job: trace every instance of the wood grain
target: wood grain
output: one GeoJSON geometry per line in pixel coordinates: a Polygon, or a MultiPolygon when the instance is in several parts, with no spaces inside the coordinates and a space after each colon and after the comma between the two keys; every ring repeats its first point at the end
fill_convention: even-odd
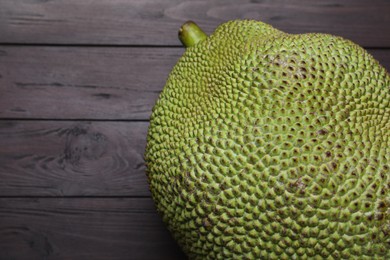
{"type": "MultiPolygon", "coordinates": [[[[3,47],[0,50],[0,118],[75,119],[108,119],[112,120],[123,119],[130,120],[137,119],[148,120],[151,110],[158,96],[164,85],[170,71],[185,49],[180,48],[117,48],[65,47],[3,47]]],[[[370,49],[370,53],[384,65],[390,71],[390,50],[378,50],[370,49]]]]}
{"type": "Polygon", "coordinates": [[[68,47],[0,47],[0,110],[0,118],[56,118],[77,119],[81,118],[96,119],[147,119],[171,69],[184,51],[180,48],[110,48],[68,47]]]}
{"type": "Polygon", "coordinates": [[[0,198],[0,259],[27,259],[31,260],[52,259],[92,259],[97,260],[116,259],[186,259],[165,227],[155,209],[151,199],[131,199],[127,198],[107,199],[85,198],[63,199],[11,199],[0,198]]]}
{"type": "Polygon", "coordinates": [[[119,122],[29,121],[3,121],[0,124],[0,196],[150,196],[145,171],[143,156],[148,122],[119,122]]]}
{"type": "Polygon", "coordinates": [[[228,20],[237,19],[252,19],[261,20],[287,32],[293,33],[314,32],[324,32],[343,36],[367,47],[380,46],[385,47],[390,45],[390,2],[386,0],[345,0],[341,2],[336,0],[321,1],[301,0],[246,0],[242,1],[210,0],[187,1],[181,0],[91,0],[87,1],[71,0],[59,0],[55,1],[39,0],[2,0],[0,11],[0,42],[5,43],[87,44],[97,44],[164,45],[179,45],[177,38],[177,32],[182,23],[188,20],[193,20],[199,23],[207,33],[211,33],[217,25],[228,20]]]}

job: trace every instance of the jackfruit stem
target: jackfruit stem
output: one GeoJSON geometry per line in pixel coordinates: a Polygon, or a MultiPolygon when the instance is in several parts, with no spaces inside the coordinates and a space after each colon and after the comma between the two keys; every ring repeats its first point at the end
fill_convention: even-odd
{"type": "Polygon", "coordinates": [[[200,29],[198,25],[192,21],[187,21],[187,22],[183,24],[179,30],[178,36],[183,45],[187,48],[193,46],[207,38],[207,35],[200,29]]]}

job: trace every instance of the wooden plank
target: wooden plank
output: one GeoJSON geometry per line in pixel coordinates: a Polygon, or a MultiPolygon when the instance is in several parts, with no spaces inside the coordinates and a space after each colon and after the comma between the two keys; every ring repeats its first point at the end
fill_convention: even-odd
{"type": "Polygon", "coordinates": [[[107,122],[41,121],[0,121],[0,196],[150,196],[145,171],[143,156],[148,122],[107,122]]]}
{"type": "Polygon", "coordinates": [[[372,46],[390,46],[390,15],[390,2],[386,0],[345,0],[341,2],[337,0],[319,1],[303,0],[246,0],[242,1],[208,0],[189,1],[179,0],[149,0],[145,1],[135,0],[91,0],[87,1],[71,0],[48,1],[14,0],[2,0],[0,6],[0,42],[14,43],[101,44],[171,45],[178,45],[177,34],[178,29],[183,22],[190,19],[197,22],[209,33],[213,31],[217,25],[228,20],[237,19],[252,19],[261,20],[285,31],[292,33],[315,32],[324,32],[343,36],[367,47],[372,46]]]}
{"type": "Polygon", "coordinates": [[[20,199],[0,198],[0,259],[92,259],[96,260],[103,259],[186,259],[172,238],[155,210],[152,199],[93,199],[89,198],[61,199],[20,199]]]}
{"type": "Polygon", "coordinates": [[[56,118],[77,119],[81,118],[96,119],[147,119],[151,113],[151,109],[164,85],[170,71],[185,49],[179,48],[119,48],[57,47],[0,47],[0,110],[0,118],[56,118]]]}
{"type": "MultiPolygon", "coordinates": [[[[153,105],[164,85],[168,74],[183,52],[183,48],[95,48],[73,47],[6,47],[2,46],[0,50],[0,118],[79,119],[148,119],[153,105]]],[[[390,71],[390,49],[382,50],[372,49],[368,51],[376,58],[390,71]]]]}

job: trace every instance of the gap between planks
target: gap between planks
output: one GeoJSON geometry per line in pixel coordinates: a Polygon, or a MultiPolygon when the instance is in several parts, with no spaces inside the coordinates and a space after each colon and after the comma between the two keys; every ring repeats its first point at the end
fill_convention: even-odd
{"type": "MultiPolygon", "coordinates": [[[[63,43],[28,43],[4,42],[0,42],[0,47],[4,46],[5,47],[59,47],[82,48],[184,48],[184,46],[179,44],[177,45],[149,45],[141,44],[143,45],[125,44],[85,44],[63,43]]],[[[380,47],[366,47],[369,48],[385,48],[387,47],[382,47],[378,46],[380,47]]]]}
{"type": "Polygon", "coordinates": [[[80,195],[74,196],[70,195],[60,196],[54,195],[56,196],[44,195],[24,195],[20,196],[16,195],[0,195],[0,199],[52,199],[150,199],[153,197],[146,195],[139,195],[141,196],[133,195],[128,196],[126,195],[109,195],[105,196],[93,195],[80,195]]]}

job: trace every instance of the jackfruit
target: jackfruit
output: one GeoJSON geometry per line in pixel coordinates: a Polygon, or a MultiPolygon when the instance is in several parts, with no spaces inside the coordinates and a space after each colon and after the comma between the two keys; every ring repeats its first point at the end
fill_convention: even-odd
{"type": "Polygon", "coordinates": [[[348,40],[331,35],[315,33],[295,35],[282,32],[264,23],[250,20],[234,20],[221,25],[208,37],[193,23],[186,23],[180,30],[181,40],[188,48],[173,69],[153,110],[148,131],[145,158],[150,189],[157,208],[172,234],[190,259],[372,259],[390,259],[390,76],[380,64],[362,48],[348,40]]]}

